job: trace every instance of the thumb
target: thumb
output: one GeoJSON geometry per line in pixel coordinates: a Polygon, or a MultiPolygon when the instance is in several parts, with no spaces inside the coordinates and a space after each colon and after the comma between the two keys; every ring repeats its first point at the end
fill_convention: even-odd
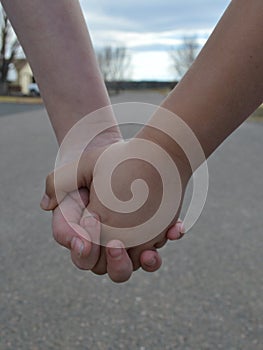
{"type": "Polygon", "coordinates": [[[86,166],[89,164],[86,154],[85,157],[81,157],[80,162],[72,162],[54,170],[51,174],[48,175],[46,179],[45,192],[40,204],[42,209],[48,211],[53,210],[60,204],[67,194],[82,187],[86,187],[89,188],[91,182],[92,176],[92,166],[86,166]]]}

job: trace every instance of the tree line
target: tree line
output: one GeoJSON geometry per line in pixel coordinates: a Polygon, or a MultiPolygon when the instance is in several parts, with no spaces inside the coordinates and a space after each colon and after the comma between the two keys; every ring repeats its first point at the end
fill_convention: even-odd
{"type": "MultiPolygon", "coordinates": [[[[103,78],[107,82],[116,82],[124,81],[131,78],[131,55],[125,46],[114,47],[109,45],[98,50],[96,52],[98,62],[103,78]]],[[[2,7],[0,8],[0,46],[0,94],[8,94],[8,73],[12,64],[17,57],[20,47],[20,45],[15,35],[11,25],[2,7]]],[[[198,42],[196,37],[184,37],[180,46],[176,48],[171,48],[169,53],[172,64],[172,69],[176,76],[177,80],[179,80],[189,68],[195,60],[199,47],[198,42]]]]}

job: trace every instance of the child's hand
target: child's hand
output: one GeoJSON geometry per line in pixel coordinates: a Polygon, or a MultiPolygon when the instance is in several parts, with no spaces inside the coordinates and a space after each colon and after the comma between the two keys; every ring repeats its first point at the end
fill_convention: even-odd
{"type": "MultiPolygon", "coordinates": [[[[120,245],[116,241],[110,242],[115,239],[122,240],[126,246],[131,246],[131,242],[135,238],[130,236],[137,232],[132,228],[148,220],[158,208],[162,195],[163,188],[160,177],[156,171],[150,166],[140,160],[136,159],[123,164],[112,178],[112,185],[115,195],[125,204],[129,199],[131,183],[137,179],[144,179],[149,187],[149,197],[142,209],[134,213],[120,214],[106,207],[98,198],[91,179],[95,176],[96,183],[99,183],[99,179],[105,175],[109,177],[107,163],[100,162],[99,167],[94,168],[98,158],[108,147],[85,153],[81,159],[77,187],[90,187],[90,202],[87,208],[84,212],[84,217],[90,216],[87,212],[94,213],[99,213],[102,224],[102,234],[100,240],[104,245],[115,246],[120,245]],[[122,226],[124,228],[131,228],[130,234],[120,235],[122,226]]],[[[155,232],[156,227],[149,228],[145,237],[140,237],[138,241],[139,246],[127,249],[133,261],[133,268],[136,269],[142,265],[146,270],[151,271],[157,270],[151,263],[155,261],[159,268],[161,261],[155,250],[165,244],[166,240],[166,232],[169,227],[176,222],[178,216],[176,208],[171,208],[174,209],[173,218],[167,223],[162,232],[155,232]],[[149,264],[147,269],[147,264],[143,264],[143,259],[148,260],[149,264]],[[140,254],[147,249],[149,251],[140,254]]],[[[63,196],[68,192],[75,189],[73,180],[75,168],[73,163],[60,169],[56,173],[56,195],[54,190],[54,175],[50,175],[47,181],[47,192],[51,200],[51,205],[50,209],[56,205],[56,196],[59,192],[59,203],[61,200],[61,190],[63,190],[63,196]]],[[[90,264],[84,267],[79,264],[78,260],[78,256],[72,259],[78,267],[85,268],[91,268],[96,273],[102,274],[108,271],[111,276],[115,276],[109,263],[110,259],[109,248],[105,254],[104,246],[101,250],[100,259],[96,265],[92,266],[90,264]]],[[[130,147],[131,143],[127,142],[121,142],[115,146],[111,158],[111,162],[121,154],[129,158],[130,147]]],[[[179,223],[172,227],[168,233],[168,238],[173,239],[178,239],[181,235],[181,224],[179,223]]],[[[127,262],[127,254],[125,250],[121,249],[121,254],[117,260],[123,259],[127,264],[119,264],[119,267],[126,266],[126,271],[130,269],[131,274],[131,268],[127,262]]],[[[68,217],[64,207],[63,201],[58,210],[63,213],[66,218],[65,221],[73,221],[68,217]]],[[[177,202],[178,210],[181,202],[181,188],[178,192],[178,199],[174,198],[174,202],[177,202]]],[[[84,207],[87,203],[87,199],[83,204],[79,203],[80,208],[79,215],[79,219],[84,207]]],[[[90,237],[95,246],[99,242],[98,237],[90,237]]],[[[97,247],[92,255],[94,259],[91,259],[94,264],[95,256],[99,256],[97,247]]],[[[105,200],[108,194],[107,190],[102,195],[105,200]]],[[[127,273],[123,280],[129,278],[129,273],[127,273]]],[[[97,227],[99,232],[99,225],[95,224],[97,227]]],[[[117,280],[116,276],[111,279],[117,280]]],[[[183,188],[186,181],[183,181],[183,188]]],[[[176,173],[172,176],[176,177],[176,173]]],[[[83,228],[83,220],[81,222],[83,228]]]]}

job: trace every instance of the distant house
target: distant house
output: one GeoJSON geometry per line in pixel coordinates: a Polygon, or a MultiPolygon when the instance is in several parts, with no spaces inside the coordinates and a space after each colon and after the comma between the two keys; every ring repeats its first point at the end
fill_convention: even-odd
{"type": "Polygon", "coordinates": [[[19,86],[22,93],[23,94],[27,95],[29,92],[28,87],[34,80],[33,74],[29,64],[27,60],[25,59],[17,59],[13,62],[17,75],[17,79],[11,84],[14,85],[19,86]]]}

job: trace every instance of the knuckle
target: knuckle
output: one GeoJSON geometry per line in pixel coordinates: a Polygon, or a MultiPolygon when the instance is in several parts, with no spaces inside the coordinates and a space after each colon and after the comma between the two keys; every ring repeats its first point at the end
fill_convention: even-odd
{"type": "Polygon", "coordinates": [[[79,259],[75,258],[72,254],[71,257],[72,262],[78,269],[83,270],[89,270],[89,267],[84,263],[86,262],[82,260],[84,259],[79,259]]]}
{"type": "Polygon", "coordinates": [[[130,272],[128,273],[122,274],[120,275],[119,273],[112,275],[110,275],[111,280],[116,283],[122,283],[128,281],[130,278],[132,273],[130,272]]]}
{"type": "Polygon", "coordinates": [[[54,229],[53,227],[53,236],[54,240],[60,244],[62,244],[63,241],[62,240],[63,233],[61,229],[59,227],[55,227],[54,229]]]}
{"type": "Polygon", "coordinates": [[[46,190],[49,194],[50,193],[54,191],[54,173],[50,173],[46,178],[46,190]]]}
{"type": "Polygon", "coordinates": [[[70,248],[70,244],[72,237],[72,232],[71,234],[70,229],[67,225],[59,224],[61,225],[53,224],[52,227],[52,231],[54,240],[61,245],[67,248],[70,248]]]}

